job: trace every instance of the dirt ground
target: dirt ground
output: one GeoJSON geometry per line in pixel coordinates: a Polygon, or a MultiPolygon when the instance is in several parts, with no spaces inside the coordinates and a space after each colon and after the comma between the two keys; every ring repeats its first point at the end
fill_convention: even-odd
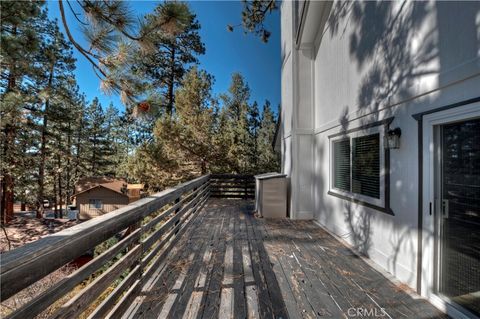
{"type": "Polygon", "coordinates": [[[27,243],[37,240],[45,236],[59,231],[72,226],[78,223],[77,221],[71,221],[67,219],[39,219],[35,218],[33,213],[16,213],[14,219],[7,225],[0,230],[0,253],[17,248],[26,244],[27,243]],[[6,231],[7,236],[4,235],[6,231]]]}

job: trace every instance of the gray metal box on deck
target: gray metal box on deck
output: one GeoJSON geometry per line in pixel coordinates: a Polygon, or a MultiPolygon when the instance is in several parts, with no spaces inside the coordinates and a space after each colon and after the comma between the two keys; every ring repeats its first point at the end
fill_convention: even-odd
{"type": "Polygon", "coordinates": [[[267,218],[286,218],[287,214],[287,175],[276,173],[267,173],[255,176],[256,183],[255,196],[255,211],[261,216],[267,218]]]}

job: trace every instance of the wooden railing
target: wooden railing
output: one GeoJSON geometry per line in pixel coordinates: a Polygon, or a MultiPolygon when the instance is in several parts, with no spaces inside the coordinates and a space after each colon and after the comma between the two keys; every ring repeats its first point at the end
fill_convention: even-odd
{"type": "Polygon", "coordinates": [[[245,175],[223,174],[211,174],[211,197],[226,198],[234,198],[253,199],[255,195],[255,180],[253,175],[245,175]]]}
{"type": "Polygon", "coordinates": [[[7,318],[32,318],[46,309],[52,310],[54,318],[77,318],[88,309],[89,318],[117,318],[125,311],[145,281],[164,264],[165,258],[210,195],[210,176],[207,175],[137,201],[127,206],[46,237],[9,252],[2,254],[0,264],[1,300],[3,301],[40,280],[85,253],[121,233],[121,239],[90,261],[53,285],[8,315],[7,318]],[[91,304],[101,296],[101,302],[92,310],[91,304]],[[64,304],[57,305],[64,296],[69,296],[64,304]],[[78,290],[81,283],[86,285],[78,290]]]}

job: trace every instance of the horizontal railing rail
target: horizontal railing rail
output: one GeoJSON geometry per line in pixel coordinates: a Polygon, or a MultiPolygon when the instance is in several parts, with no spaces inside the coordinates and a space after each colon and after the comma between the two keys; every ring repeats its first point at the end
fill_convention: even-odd
{"type": "Polygon", "coordinates": [[[232,198],[253,199],[255,196],[255,179],[253,175],[246,175],[224,174],[211,174],[211,197],[224,198],[232,198]]]}
{"type": "Polygon", "coordinates": [[[0,266],[1,300],[4,301],[87,252],[115,236],[123,234],[118,241],[87,263],[60,280],[9,314],[6,318],[32,318],[49,308],[53,312],[52,318],[77,318],[88,309],[89,318],[116,318],[125,311],[144,282],[165,263],[165,258],[204,204],[210,195],[210,175],[206,175],[159,193],[144,198],[124,207],[46,237],[1,255],[0,266]],[[68,295],[64,304],[57,305],[58,301],[68,295]],[[91,304],[97,301],[93,310],[91,304]],[[102,300],[97,306],[99,296],[102,300]]]}

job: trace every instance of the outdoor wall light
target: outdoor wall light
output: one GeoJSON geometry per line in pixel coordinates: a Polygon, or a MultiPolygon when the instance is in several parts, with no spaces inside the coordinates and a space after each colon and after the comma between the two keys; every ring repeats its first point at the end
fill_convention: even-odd
{"type": "Polygon", "coordinates": [[[387,149],[399,149],[400,147],[400,142],[401,130],[398,126],[397,128],[388,130],[386,133],[385,138],[385,142],[384,142],[386,150],[387,149]]]}

